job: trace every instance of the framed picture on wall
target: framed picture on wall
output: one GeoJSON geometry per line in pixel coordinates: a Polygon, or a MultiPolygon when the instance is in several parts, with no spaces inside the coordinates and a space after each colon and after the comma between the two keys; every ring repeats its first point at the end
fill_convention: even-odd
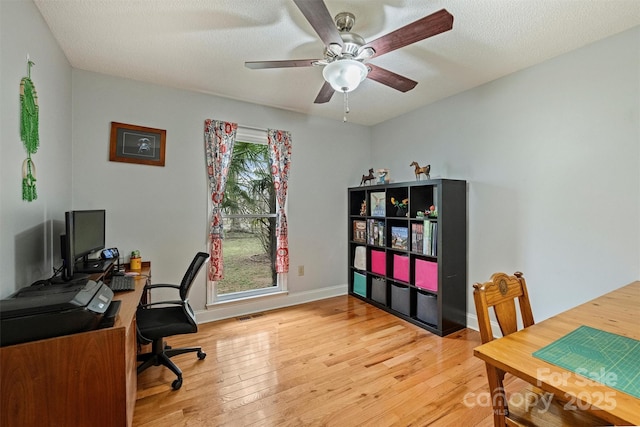
{"type": "Polygon", "coordinates": [[[165,166],[165,158],[166,130],[158,129],[115,122],[111,122],[110,155],[109,160],[119,162],[134,163],[157,166],[165,166]]]}

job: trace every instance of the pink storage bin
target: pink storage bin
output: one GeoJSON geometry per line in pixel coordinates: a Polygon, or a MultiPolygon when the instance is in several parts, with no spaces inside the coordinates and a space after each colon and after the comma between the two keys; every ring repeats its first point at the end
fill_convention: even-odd
{"type": "Polygon", "coordinates": [[[394,279],[405,282],[409,282],[409,257],[401,255],[394,254],[393,263],[394,266],[393,271],[393,275],[394,279]]]}
{"type": "Polygon", "coordinates": [[[382,251],[371,249],[371,271],[376,274],[378,274],[382,276],[386,276],[386,255],[384,251],[382,251]]]}
{"type": "Polygon", "coordinates": [[[436,292],[438,291],[438,268],[437,263],[420,259],[415,259],[415,285],[420,288],[436,292]]]}

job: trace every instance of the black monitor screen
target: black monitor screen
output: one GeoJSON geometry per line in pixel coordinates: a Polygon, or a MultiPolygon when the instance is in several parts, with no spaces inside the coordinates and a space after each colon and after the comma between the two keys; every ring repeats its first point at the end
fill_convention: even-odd
{"type": "Polygon", "coordinates": [[[72,247],[74,260],[90,254],[105,247],[105,210],[80,210],[71,212],[72,220],[72,247]]]}

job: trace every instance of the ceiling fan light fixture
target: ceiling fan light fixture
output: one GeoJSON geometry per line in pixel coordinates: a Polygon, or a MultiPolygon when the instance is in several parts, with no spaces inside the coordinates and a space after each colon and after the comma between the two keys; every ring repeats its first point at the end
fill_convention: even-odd
{"type": "Polygon", "coordinates": [[[340,45],[336,43],[331,43],[327,48],[327,54],[328,54],[333,57],[337,57],[341,55],[342,53],[342,45],[340,45]]]}
{"type": "Polygon", "coordinates": [[[360,48],[357,54],[356,59],[362,61],[364,61],[370,58],[374,55],[375,55],[375,51],[373,48],[369,47],[362,47],[364,48],[360,48]]]}
{"type": "Polygon", "coordinates": [[[351,59],[342,59],[329,63],[323,70],[323,77],[332,87],[335,91],[344,92],[350,92],[356,89],[359,85],[366,77],[368,73],[368,69],[362,62],[351,59]]]}

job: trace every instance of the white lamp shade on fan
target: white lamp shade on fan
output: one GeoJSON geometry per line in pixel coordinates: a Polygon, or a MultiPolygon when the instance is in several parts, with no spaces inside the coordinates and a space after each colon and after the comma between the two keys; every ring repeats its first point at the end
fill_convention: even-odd
{"type": "Polygon", "coordinates": [[[342,59],[329,63],[323,70],[323,77],[332,87],[335,91],[346,92],[350,92],[356,89],[359,85],[366,77],[368,73],[367,67],[361,62],[351,59],[342,59]]]}

